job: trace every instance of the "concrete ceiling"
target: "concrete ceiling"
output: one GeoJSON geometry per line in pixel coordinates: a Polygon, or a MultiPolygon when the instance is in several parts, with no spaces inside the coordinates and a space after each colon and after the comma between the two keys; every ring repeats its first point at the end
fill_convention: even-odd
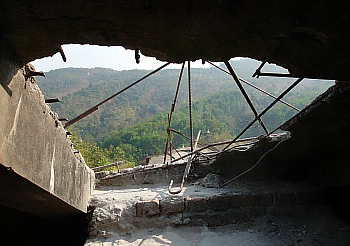
{"type": "Polygon", "coordinates": [[[3,0],[0,4],[1,53],[0,62],[8,67],[17,68],[35,59],[53,55],[58,52],[60,45],[69,43],[120,46],[132,49],[139,49],[145,55],[172,62],[181,62],[187,60],[207,59],[213,61],[221,61],[236,57],[248,57],[277,64],[289,69],[294,76],[345,80],[349,78],[347,70],[350,65],[350,25],[349,4],[345,1],[299,1],[281,0],[271,1],[247,0],[243,1],[221,0],[204,1],[194,0],[163,1],[159,0],[107,0],[103,1],[83,0],[58,1],[54,0],[3,0]]]}

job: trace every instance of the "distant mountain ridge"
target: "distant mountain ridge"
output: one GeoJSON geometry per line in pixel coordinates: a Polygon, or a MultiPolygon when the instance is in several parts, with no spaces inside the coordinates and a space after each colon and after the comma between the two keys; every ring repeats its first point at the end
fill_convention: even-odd
{"type": "MultiPolygon", "coordinates": [[[[137,125],[141,128],[142,122],[150,122],[160,115],[167,116],[173,102],[177,83],[179,78],[180,70],[176,69],[165,69],[151,76],[103,105],[94,113],[70,127],[71,131],[75,132],[86,141],[93,141],[106,146],[105,140],[117,132],[137,125]]],[[[60,97],[61,103],[50,105],[52,109],[58,113],[60,117],[71,119],[139,79],[151,71],[143,70],[117,71],[111,69],[101,68],[88,69],[84,68],[66,68],[47,72],[45,78],[38,78],[38,83],[46,98],[60,97]]],[[[217,117],[225,126],[221,134],[217,135],[215,140],[219,140],[219,135],[223,138],[227,134],[226,138],[232,137],[242,126],[237,127],[237,122],[249,120],[243,114],[250,115],[250,110],[244,100],[231,76],[214,67],[202,69],[198,68],[191,69],[191,82],[193,102],[198,107],[193,109],[198,117],[217,117]],[[219,98],[228,98],[230,93],[235,94],[238,101],[231,103],[229,98],[226,103],[219,98]],[[206,104],[211,104],[222,108],[221,112],[215,109],[215,115],[209,111],[214,109],[206,104]],[[235,111],[232,107],[240,108],[247,111],[235,115],[235,111]],[[234,126],[238,129],[225,129],[234,126]],[[221,101],[220,105],[212,100],[221,101]]],[[[238,76],[277,96],[296,79],[290,79],[263,77],[257,79],[251,77],[255,70],[261,63],[250,59],[243,59],[230,62],[238,76]]],[[[300,107],[303,107],[319,94],[323,92],[331,83],[327,81],[310,80],[301,83],[285,100],[291,100],[300,107]]],[[[176,110],[183,112],[181,117],[187,117],[185,113],[188,102],[188,82],[187,73],[185,68],[177,101],[176,110]]],[[[273,100],[260,92],[242,83],[259,112],[273,100]]],[[[279,114],[284,114],[284,118],[279,120],[286,120],[291,111],[285,106],[280,105],[279,114]]],[[[262,69],[271,72],[287,72],[277,66],[269,65],[262,69]]],[[[214,120],[215,124],[220,124],[214,120]]]]}

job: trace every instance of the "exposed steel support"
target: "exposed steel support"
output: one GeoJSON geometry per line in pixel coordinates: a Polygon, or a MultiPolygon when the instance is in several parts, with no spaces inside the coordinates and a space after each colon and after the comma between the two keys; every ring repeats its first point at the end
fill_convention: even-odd
{"type": "Polygon", "coordinates": [[[235,81],[241,92],[249,105],[255,116],[255,117],[259,122],[263,128],[266,133],[267,134],[268,134],[268,130],[267,128],[259,116],[254,106],[245,90],[229,62],[230,61],[226,61],[224,62],[230,73],[231,75],[235,81]]]}

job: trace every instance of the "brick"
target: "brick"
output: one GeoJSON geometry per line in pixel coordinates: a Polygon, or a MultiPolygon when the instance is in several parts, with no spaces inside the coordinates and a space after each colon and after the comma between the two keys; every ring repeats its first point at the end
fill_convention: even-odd
{"type": "Polygon", "coordinates": [[[278,193],[274,195],[275,205],[278,206],[291,206],[296,203],[294,202],[296,201],[295,198],[296,198],[294,193],[292,192],[288,192],[290,193],[278,193]]]}
{"type": "Polygon", "coordinates": [[[136,204],[136,216],[139,217],[149,217],[160,214],[159,200],[157,199],[155,199],[151,201],[138,201],[136,204]]]}
{"type": "Polygon", "coordinates": [[[233,194],[235,195],[231,196],[231,203],[232,207],[242,207],[251,206],[253,203],[253,198],[251,194],[233,194]]]}
{"type": "Polygon", "coordinates": [[[142,217],[143,206],[143,202],[138,201],[136,204],[136,217],[142,217]]]}
{"type": "Polygon", "coordinates": [[[187,197],[185,201],[185,211],[188,212],[200,212],[205,211],[207,203],[207,199],[203,197],[187,197]]]}
{"type": "Polygon", "coordinates": [[[229,196],[212,196],[214,197],[209,197],[207,201],[207,209],[210,210],[217,211],[226,210],[230,208],[231,208],[231,197],[229,196]]]}
{"type": "Polygon", "coordinates": [[[313,191],[303,191],[295,194],[296,203],[299,204],[308,204],[313,203],[317,201],[317,193],[313,191]]]}
{"type": "Polygon", "coordinates": [[[161,210],[162,214],[167,214],[182,213],[185,209],[185,202],[183,197],[171,197],[173,198],[164,199],[160,201],[161,210]]]}
{"type": "Polygon", "coordinates": [[[252,196],[253,202],[252,200],[254,206],[273,206],[274,204],[274,199],[272,194],[267,192],[265,193],[253,194],[252,196]]]}

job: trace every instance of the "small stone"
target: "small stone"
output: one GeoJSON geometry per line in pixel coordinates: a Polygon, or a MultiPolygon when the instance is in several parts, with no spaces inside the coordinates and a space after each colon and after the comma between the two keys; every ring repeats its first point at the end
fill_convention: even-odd
{"type": "Polygon", "coordinates": [[[183,225],[189,224],[191,221],[191,219],[189,218],[185,218],[183,221],[183,225]]]}

